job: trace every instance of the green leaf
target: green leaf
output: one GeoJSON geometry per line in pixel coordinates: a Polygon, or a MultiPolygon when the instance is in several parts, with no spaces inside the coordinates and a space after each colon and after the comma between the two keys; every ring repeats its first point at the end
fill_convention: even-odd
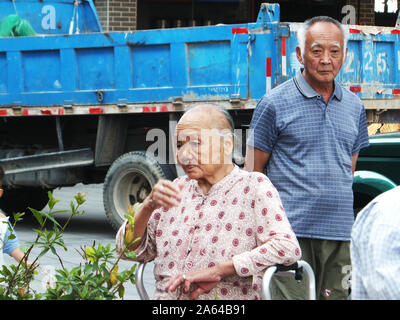
{"type": "Polygon", "coordinates": [[[44,232],[38,229],[32,229],[33,231],[44,237],[45,237],[45,234],[43,233],[44,232]]]}
{"type": "Polygon", "coordinates": [[[58,211],[53,211],[51,214],[52,216],[56,214],[62,213],[66,213],[70,211],[66,210],[56,210],[58,211]]]}
{"type": "Polygon", "coordinates": [[[43,221],[42,214],[41,212],[35,209],[31,208],[29,208],[30,210],[33,214],[36,219],[41,226],[43,225],[43,221]]]}
{"type": "Polygon", "coordinates": [[[15,213],[13,214],[14,220],[15,224],[16,223],[23,220],[22,218],[25,214],[25,212],[20,212],[22,213],[15,213]]]}
{"type": "Polygon", "coordinates": [[[48,232],[46,228],[44,232],[47,240],[47,241],[51,242],[50,241],[54,233],[54,231],[52,231],[48,232]]]}
{"type": "Polygon", "coordinates": [[[134,226],[134,217],[130,216],[132,215],[125,214],[124,216],[128,221],[128,222],[130,225],[134,226]]]}
{"type": "Polygon", "coordinates": [[[6,238],[9,240],[11,240],[16,239],[15,233],[14,235],[13,233],[11,234],[6,238]]]}
{"type": "Polygon", "coordinates": [[[56,251],[56,249],[52,246],[50,246],[51,253],[52,252],[55,256],[57,254],[56,251]]]}
{"type": "MultiPolygon", "coordinates": [[[[45,217],[51,221],[57,226],[61,228],[61,226],[50,214],[43,212],[42,213],[45,217]]],[[[31,209],[30,207],[29,209],[31,209]]]]}
{"type": "Polygon", "coordinates": [[[127,251],[129,250],[125,251],[125,256],[130,259],[135,259],[136,257],[136,252],[134,251],[127,251]]]}
{"type": "Polygon", "coordinates": [[[125,293],[125,289],[123,285],[120,285],[120,286],[118,290],[118,294],[120,298],[123,298],[125,293]]]}
{"type": "Polygon", "coordinates": [[[86,202],[85,197],[87,195],[79,193],[74,197],[78,205],[81,205],[86,202]]]}
{"type": "Polygon", "coordinates": [[[92,264],[87,264],[84,269],[84,273],[87,274],[89,274],[93,272],[94,269],[95,271],[94,265],[92,264]]]}
{"type": "Polygon", "coordinates": [[[84,299],[85,299],[85,298],[87,295],[89,291],[89,287],[88,284],[86,284],[80,294],[81,298],[84,299]]]}
{"type": "Polygon", "coordinates": [[[62,238],[58,240],[53,243],[56,244],[64,248],[65,251],[68,251],[68,248],[66,247],[64,242],[62,238]]]}
{"type": "Polygon", "coordinates": [[[48,198],[49,196],[48,206],[50,209],[51,211],[57,202],[58,203],[61,200],[56,200],[53,196],[51,191],[48,191],[48,198]]]}
{"type": "Polygon", "coordinates": [[[38,256],[37,258],[39,259],[40,258],[46,254],[48,252],[49,248],[46,248],[43,250],[42,251],[38,256]]]}
{"type": "Polygon", "coordinates": [[[36,245],[40,242],[27,241],[27,242],[24,243],[29,246],[36,245]]]}

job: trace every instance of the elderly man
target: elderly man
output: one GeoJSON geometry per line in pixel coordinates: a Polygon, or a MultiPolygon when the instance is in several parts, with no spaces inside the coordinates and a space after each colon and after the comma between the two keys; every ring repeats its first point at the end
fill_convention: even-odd
{"type": "MultiPolygon", "coordinates": [[[[340,23],[330,17],[316,17],[306,21],[298,32],[299,45],[296,50],[298,60],[303,66],[292,79],[275,88],[261,99],[254,113],[251,125],[252,132],[247,143],[246,170],[265,172],[279,193],[289,220],[299,240],[304,259],[313,267],[317,282],[317,295],[321,299],[346,299],[348,295],[345,278],[350,266],[349,242],[352,225],[354,221],[353,204],[352,181],[359,150],[369,145],[365,110],[362,103],[358,97],[334,80],[346,57],[346,32],[340,23]]],[[[292,288],[291,284],[282,279],[276,282],[276,295],[281,298],[302,298],[301,293],[292,288]]]]}
{"type": "Polygon", "coordinates": [[[266,176],[260,173],[251,173],[240,169],[232,163],[233,139],[233,125],[229,114],[223,109],[215,105],[203,104],[192,109],[184,114],[177,125],[177,158],[186,175],[178,178],[174,181],[161,180],[154,187],[135,216],[134,237],[140,237],[142,242],[131,245],[124,243],[125,235],[132,231],[132,225],[126,222],[121,227],[116,237],[119,253],[127,245],[130,250],[135,250],[137,255],[135,261],[144,262],[154,260],[155,267],[156,287],[155,299],[213,299],[217,296],[221,299],[259,299],[263,272],[269,266],[277,264],[291,264],[300,258],[301,254],[298,243],[284,212],[278,193],[266,176]]]}

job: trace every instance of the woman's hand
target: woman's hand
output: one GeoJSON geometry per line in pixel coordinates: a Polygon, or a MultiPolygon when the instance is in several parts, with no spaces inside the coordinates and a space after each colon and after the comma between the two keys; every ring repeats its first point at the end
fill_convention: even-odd
{"type": "Polygon", "coordinates": [[[197,287],[189,295],[190,299],[196,299],[202,294],[214,288],[224,277],[228,275],[235,274],[235,270],[232,261],[227,261],[210,268],[200,270],[185,274],[179,274],[171,278],[167,284],[166,289],[167,292],[174,292],[179,286],[184,285],[183,289],[185,293],[189,293],[190,288],[191,284],[195,284],[197,287]]]}
{"type": "Polygon", "coordinates": [[[147,204],[154,210],[163,207],[167,209],[173,207],[178,206],[181,200],[180,193],[184,186],[184,184],[176,185],[172,182],[168,180],[159,180],[153,188],[151,192],[146,199],[147,204]]]}
{"type": "MultiPolygon", "coordinates": [[[[183,184],[177,185],[168,180],[160,180],[155,185],[138,210],[134,215],[134,228],[129,222],[125,224],[125,229],[123,233],[125,239],[126,240],[120,243],[131,243],[134,239],[143,237],[149,220],[154,210],[161,207],[170,208],[174,206],[178,206],[181,200],[180,193],[184,186],[183,184]]],[[[136,242],[127,248],[131,251],[135,250],[139,246],[140,242],[136,242]]]]}

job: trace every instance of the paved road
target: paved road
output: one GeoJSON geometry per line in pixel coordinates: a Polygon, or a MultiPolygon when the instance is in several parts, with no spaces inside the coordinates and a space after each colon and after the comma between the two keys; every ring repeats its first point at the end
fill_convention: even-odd
{"type": "MultiPolygon", "coordinates": [[[[80,209],[85,210],[85,214],[73,217],[63,237],[68,251],[61,249],[57,251],[61,257],[66,268],[70,269],[80,264],[83,260],[75,249],[79,250],[81,246],[91,246],[94,240],[98,244],[100,243],[104,245],[111,243],[114,247],[115,232],[108,223],[104,210],[102,198],[102,184],[88,185],[80,184],[74,187],[62,188],[54,191],[53,196],[60,201],[56,206],[59,210],[70,210],[70,202],[77,193],[86,193],[86,201],[80,209]]],[[[37,276],[33,286],[37,291],[42,291],[42,283],[46,278],[46,274],[44,270],[50,270],[61,267],[57,257],[50,252],[40,259],[40,264],[42,268],[37,276]]],[[[33,241],[36,234],[31,229],[38,227],[34,220],[29,218],[19,223],[16,227],[16,231],[22,246],[27,241],[33,241]]],[[[154,294],[154,287],[153,264],[147,264],[144,275],[144,282],[150,296],[154,294]]],[[[124,299],[135,300],[140,299],[135,286],[129,283],[126,287],[125,295],[124,299]]],[[[119,269],[121,271],[129,267],[134,262],[121,261],[119,269]]],[[[58,219],[61,223],[66,221],[68,214],[60,214],[58,219]]],[[[6,264],[14,263],[13,259],[6,255],[5,260],[6,264]]],[[[39,251],[32,251],[37,255],[39,251]]],[[[37,257],[33,255],[30,257],[37,257]]]]}

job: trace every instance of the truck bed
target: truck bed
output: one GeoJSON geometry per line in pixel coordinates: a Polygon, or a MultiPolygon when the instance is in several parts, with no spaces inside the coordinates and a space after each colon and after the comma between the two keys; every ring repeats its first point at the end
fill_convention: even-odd
{"type": "MultiPolygon", "coordinates": [[[[135,112],[168,112],[182,109],[185,103],[204,101],[217,101],[232,109],[254,108],[258,100],[269,90],[292,77],[300,65],[295,55],[297,23],[283,23],[279,21],[279,5],[269,5],[268,10],[263,6],[255,23],[183,28],[108,33],[100,32],[72,35],[43,35],[34,37],[6,38],[0,39],[0,101],[0,116],[51,115],[135,112]]],[[[399,65],[399,29],[346,26],[349,31],[348,55],[337,80],[363,99],[367,109],[398,109],[400,92],[399,65]]]]}

